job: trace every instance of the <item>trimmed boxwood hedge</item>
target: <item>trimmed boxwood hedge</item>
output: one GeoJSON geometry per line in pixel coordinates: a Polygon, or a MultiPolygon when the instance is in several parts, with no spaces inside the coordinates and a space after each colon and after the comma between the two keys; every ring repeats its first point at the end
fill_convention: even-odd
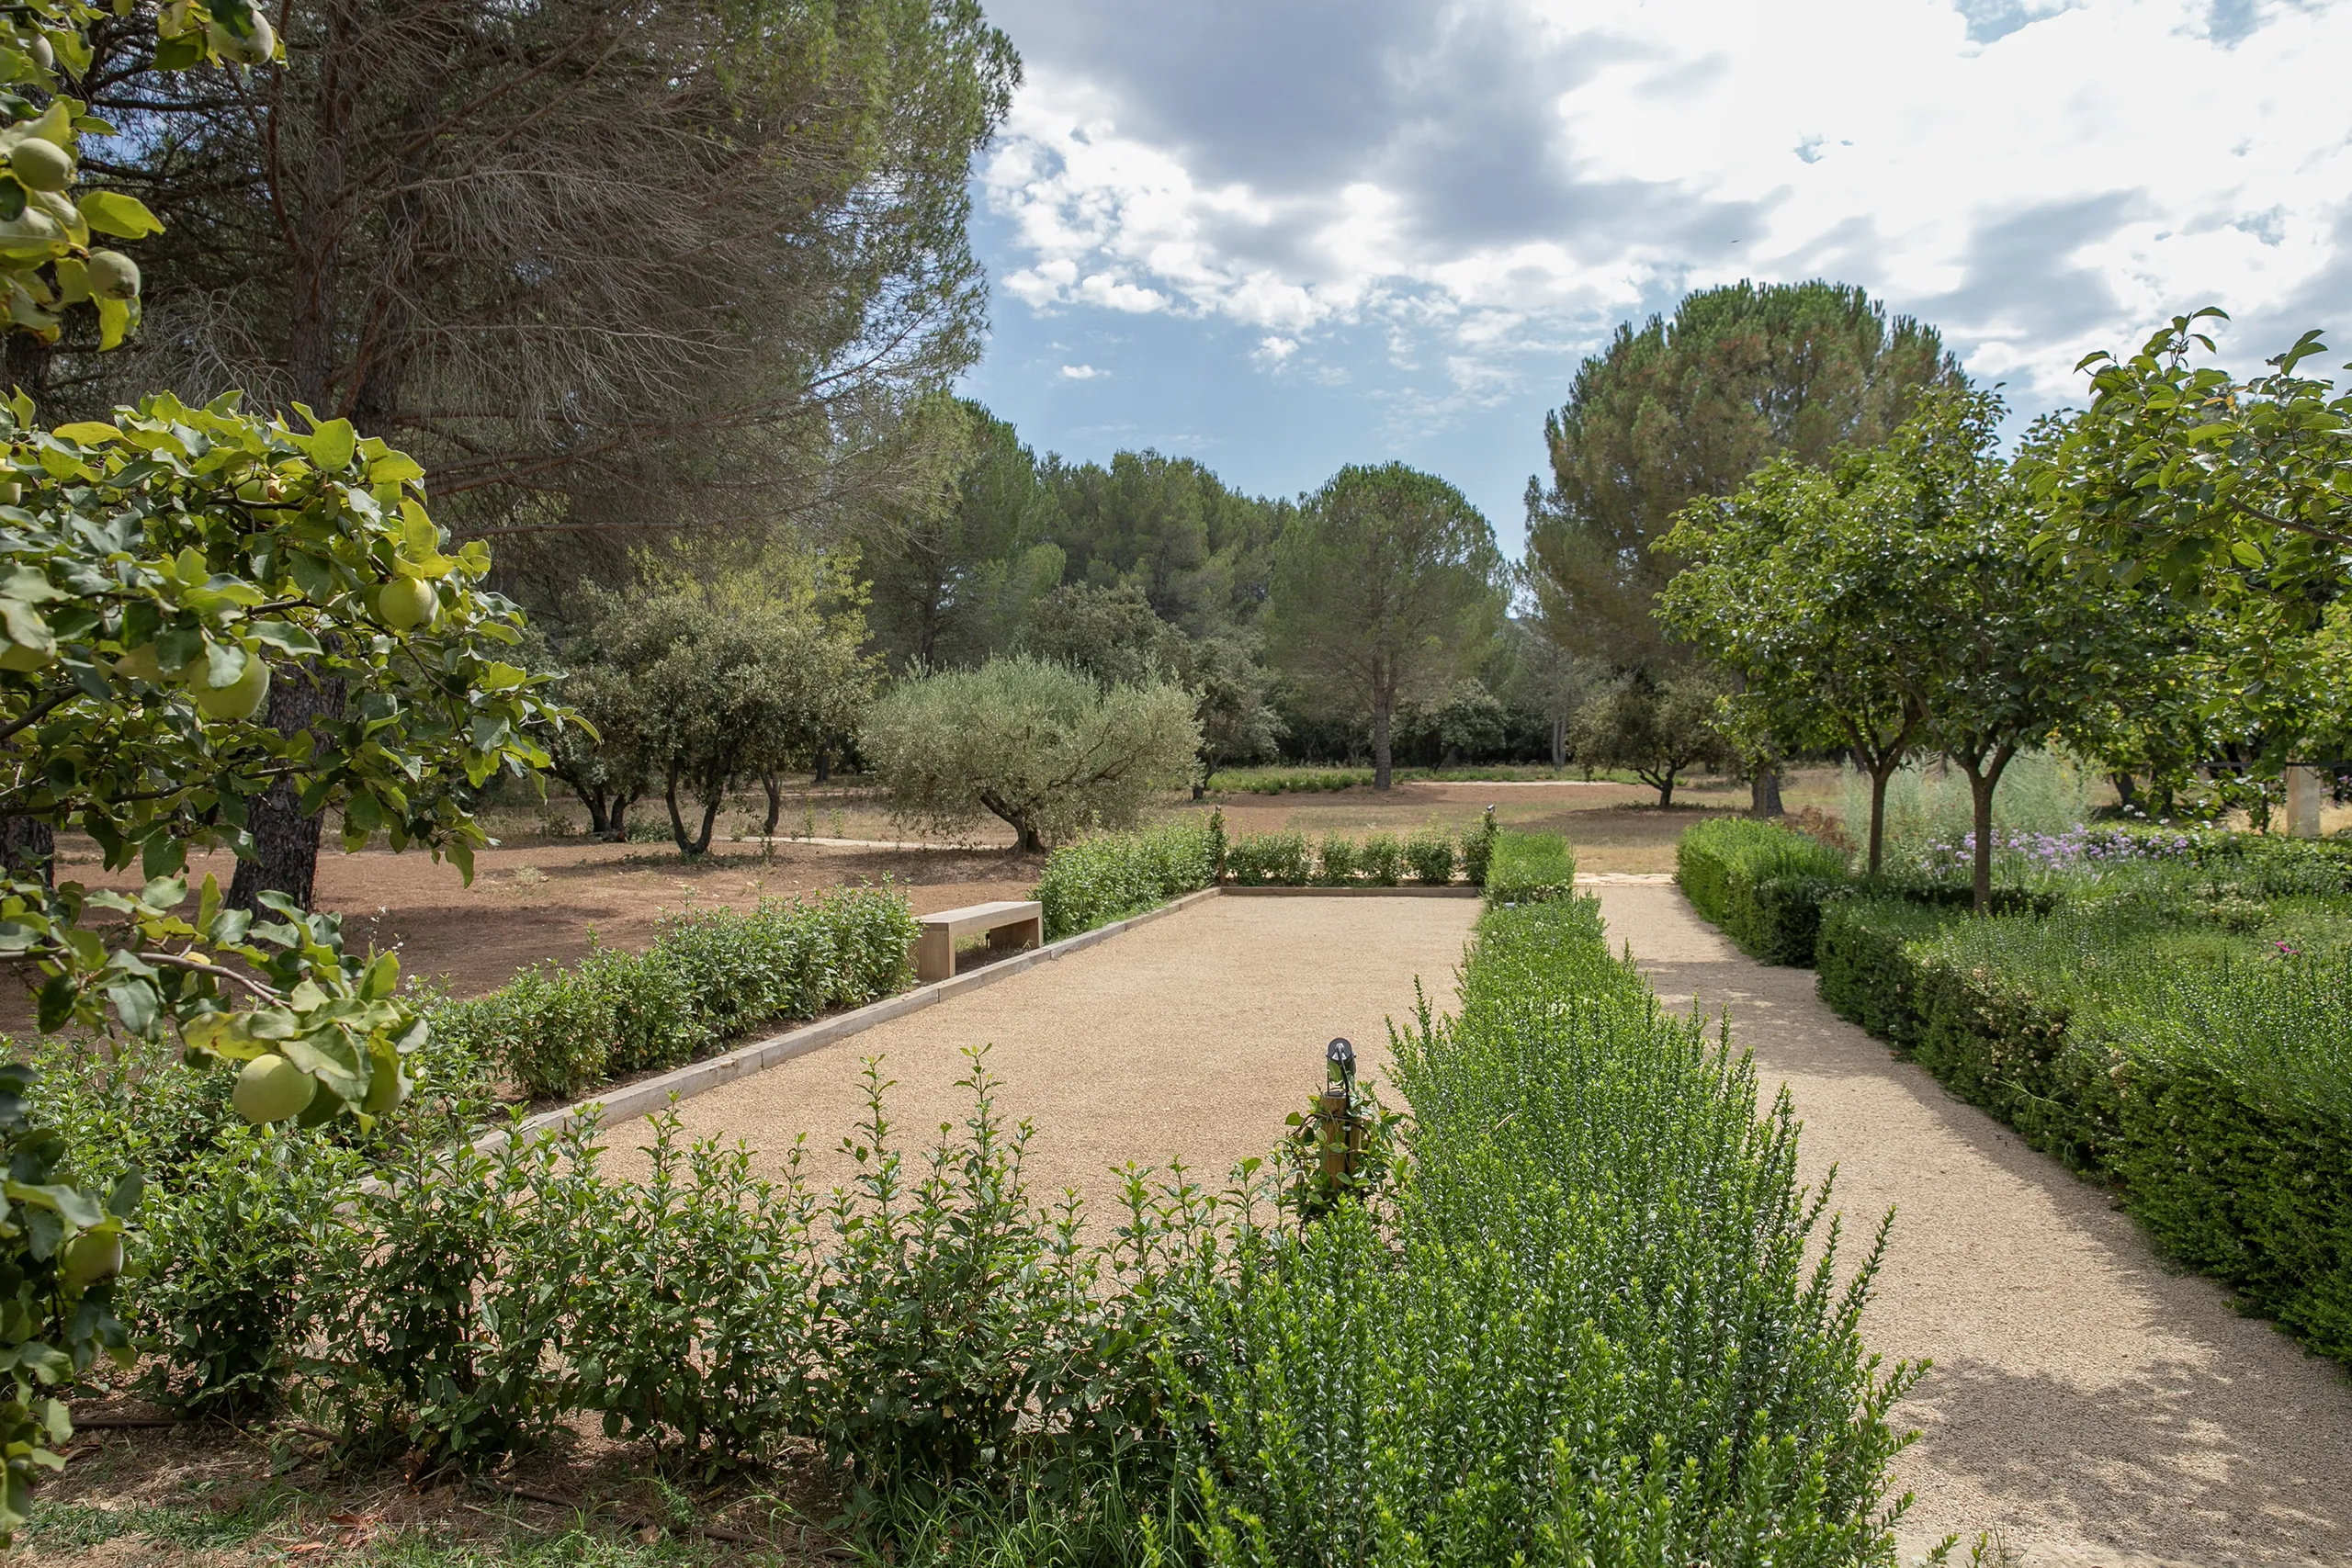
{"type": "Polygon", "coordinates": [[[1678,880],[1694,908],[1747,953],[1767,964],[1803,966],[1811,964],[1823,901],[1847,886],[1846,856],[1815,839],[1776,824],[1742,818],[1724,818],[1701,823],[1683,834],[1678,846],[1678,880]]]}
{"type": "Polygon", "coordinates": [[[1574,897],[1575,857],[1565,837],[1555,833],[1499,831],[1494,834],[1484,885],[1484,899],[1487,906],[1546,902],[1574,897]]]}
{"type": "Polygon", "coordinates": [[[2036,1147],[2120,1187],[2124,1203],[2166,1252],[2220,1278],[2317,1351],[2352,1362],[2352,914],[2336,902],[2302,897],[2268,904],[2252,931],[2233,912],[2144,893],[1985,920],[1903,898],[1845,897],[1827,906],[1817,948],[1821,996],[1840,1014],[1905,1048],[1957,1093],[2008,1122],[2036,1147]]]}

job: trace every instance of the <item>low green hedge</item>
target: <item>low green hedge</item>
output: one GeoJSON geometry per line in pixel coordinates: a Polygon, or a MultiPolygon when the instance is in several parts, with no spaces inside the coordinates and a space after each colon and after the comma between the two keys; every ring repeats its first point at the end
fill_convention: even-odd
{"type": "Polygon", "coordinates": [[[535,1097],[572,1096],[616,1074],[684,1064],[758,1026],[875,1000],[903,987],[912,979],[907,948],[918,931],[903,894],[869,887],[837,891],[818,897],[764,900],[749,914],[722,909],[689,911],[665,920],[653,945],[641,954],[605,949],[573,966],[547,963],[524,970],[507,986],[478,999],[434,1004],[429,1010],[435,1036],[502,1068],[535,1097]]]}
{"type": "MultiPolygon", "coordinates": [[[[1888,1462],[1904,1443],[1885,1416],[1913,1373],[1881,1371],[1860,1334],[1872,1251],[1858,1279],[1796,1173],[1797,1124],[1785,1106],[1760,1115],[1753,1067],[1713,1047],[1705,1022],[1664,1010],[1633,965],[1613,960],[1593,900],[1559,896],[1487,910],[1462,971],[1460,1019],[1424,1017],[1396,1037],[1395,1080],[1410,1106],[1409,1179],[1362,1203],[1345,1201],[1295,1238],[1265,1233],[1244,1251],[1238,1288],[1204,1318],[1196,1382],[1216,1445],[1202,1450],[1201,1561],[1216,1568],[1319,1563],[1858,1563],[1893,1561],[1888,1462]]],[[[1496,863],[1545,873],[1516,886],[1564,890],[1566,856],[1558,840],[1504,834],[1496,863]]]]}
{"type": "Polygon", "coordinates": [[[1824,901],[1846,886],[1847,857],[1816,840],[1777,824],[1743,818],[1724,818],[1700,823],[1683,834],[1678,845],[1678,880],[1697,912],[1719,927],[1744,951],[1766,964],[1810,965],[1824,901]]]}
{"type": "Polygon", "coordinates": [[[1204,822],[1172,824],[1140,831],[1102,834],[1056,849],[1048,854],[1043,873],[1031,896],[1043,905],[1045,939],[1051,942],[1143,912],[1182,895],[1212,885],[1218,874],[1225,832],[1220,813],[1204,822]]]}
{"type": "Polygon", "coordinates": [[[1489,907],[1510,904],[1540,903],[1574,897],[1575,856],[1565,837],[1555,833],[1500,831],[1492,834],[1490,854],[1483,885],[1485,900],[1489,907]]]}
{"type": "Polygon", "coordinates": [[[2236,900],[2199,901],[2142,887],[2122,897],[2078,898],[2048,913],[1980,919],[1905,899],[1847,897],[1827,908],[1817,949],[1821,995],[1839,1013],[1905,1048],[1954,1090],[2015,1126],[2031,1144],[2078,1168],[2120,1183],[2124,1202],[2167,1252],[2233,1284],[2247,1302],[2324,1354],[2352,1361],[2352,915],[2338,899],[2288,898],[2259,906],[2250,921],[2236,900]]]}

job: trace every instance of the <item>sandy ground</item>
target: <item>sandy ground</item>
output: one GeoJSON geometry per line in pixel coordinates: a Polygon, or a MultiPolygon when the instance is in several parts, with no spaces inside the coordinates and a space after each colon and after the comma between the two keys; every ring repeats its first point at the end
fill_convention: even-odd
{"type": "MultiPolygon", "coordinates": [[[[1341,1034],[1355,1042],[1367,1077],[1385,1069],[1388,1019],[1411,1016],[1418,976],[1437,1008],[1453,1008],[1455,970],[1480,905],[1472,898],[1217,898],[1204,901],[1073,954],[1002,979],[678,1105],[691,1134],[742,1139],[772,1159],[807,1133],[810,1171],[822,1185],[847,1179],[854,1165],[837,1146],[862,1116],[861,1066],[876,1055],[893,1080],[888,1110],[910,1145],[928,1145],[943,1122],[960,1122],[971,1110],[964,1047],[989,1045],[988,1068],[1002,1084],[997,1103],[1011,1122],[1034,1121],[1025,1172],[1038,1198],[1078,1187],[1099,1222],[1121,1184],[1109,1173],[1128,1162],[1159,1166],[1177,1156],[1214,1190],[1239,1159],[1265,1155],[1284,1135],[1283,1118],[1321,1087],[1326,1041],[1341,1034]]],[[[642,1122],[616,1131],[607,1169],[620,1175],[643,1171],[642,1122]]]]}
{"type": "Polygon", "coordinates": [[[1819,1003],[1811,971],[1757,966],[1697,919],[1675,887],[1617,885],[1597,888],[1614,942],[1629,942],[1664,998],[1731,1010],[1735,1041],[1754,1053],[1767,1095],[1785,1080],[1804,1125],[1805,1179],[1817,1182],[1832,1164],[1849,1235],[1894,1208],[1896,1228],[1866,1330],[1872,1348],[1892,1358],[1933,1358],[1934,1367],[1897,1414],[1923,1434],[1898,1466],[1917,1501],[1902,1532],[1906,1551],[1951,1533],[1999,1529],[2023,1562],[2132,1568],[2154,1562],[2200,1564],[2352,1562],[2352,1386],[2341,1366],[2308,1354],[2266,1323],[2236,1315],[2220,1286],[2170,1268],[2102,1190],[2076,1178],[1819,1003]]]}

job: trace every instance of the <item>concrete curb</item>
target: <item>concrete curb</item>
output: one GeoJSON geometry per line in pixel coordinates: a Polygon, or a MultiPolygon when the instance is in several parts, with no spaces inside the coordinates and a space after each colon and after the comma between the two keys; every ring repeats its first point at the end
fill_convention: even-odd
{"type": "Polygon", "coordinates": [[[1228,896],[1251,897],[1384,897],[1477,898],[1482,889],[1466,885],[1457,886],[1402,886],[1386,887],[1370,886],[1227,886],[1212,890],[1228,896]]]}

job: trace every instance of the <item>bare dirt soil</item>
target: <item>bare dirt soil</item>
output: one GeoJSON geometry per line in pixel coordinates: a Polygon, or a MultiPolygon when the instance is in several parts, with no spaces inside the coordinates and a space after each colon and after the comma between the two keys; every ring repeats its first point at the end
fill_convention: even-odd
{"type": "MultiPolygon", "coordinates": [[[[748,907],[761,898],[886,880],[906,891],[917,914],[1026,893],[1035,883],[1043,859],[998,850],[876,850],[779,841],[764,855],[757,846],[715,846],[712,854],[689,863],[660,846],[607,844],[571,839],[481,852],[470,887],[451,864],[435,864],[425,853],[325,853],[319,863],[320,905],[345,915],[345,936],[356,949],[398,947],[407,975],[445,977],[456,995],[473,995],[503,985],[520,967],[541,959],[576,960],[592,943],[639,949],[650,943],[662,917],[690,907],[748,907]]],[[[91,856],[68,850],[59,875],[95,884],[135,885],[136,875],[104,876],[91,856]]],[[[211,872],[226,885],[234,869],[232,858],[221,852],[191,861],[192,882],[211,872]]]]}
{"type": "Polygon", "coordinates": [[[1946,1534],[1999,1530],[2023,1564],[2143,1568],[2147,1565],[2352,1562],[2352,1380],[2265,1323],[2237,1315],[2221,1286],[2167,1265],[2104,1190],[2077,1178],[1820,1003],[1811,971],[1758,966],[1699,920],[1675,887],[1617,885],[1597,888],[1614,942],[1629,942],[1665,1000],[1730,1011],[1734,1043],[1754,1054],[1766,1098],[1786,1082],[1801,1119],[1804,1179],[1818,1183],[1834,1166],[1848,1247],[1862,1245],[1890,1207],[1896,1213],[1893,1241],[1864,1328],[1871,1346],[1889,1358],[1931,1358],[1935,1365],[1895,1413],[1922,1434],[1896,1468],[1917,1499],[1901,1531],[1906,1551],[1921,1551],[1946,1534]]]}
{"type": "MultiPolygon", "coordinates": [[[[1023,1173],[1038,1199],[1078,1188],[1100,1224],[1121,1189],[1114,1168],[1182,1161],[1214,1191],[1238,1160],[1268,1154],[1284,1135],[1283,1119],[1321,1087],[1325,1043],[1337,1034],[1355,1042],[1367,1079],[1385,1071],[1389,1020],[1410,1020],[1418,978],[1434,1009],[1453,1009],[1456,969],[1480,906],[1475,899],[1434,897],[1220,897],[1203,901],[1063,958],[1011,976],[678,1105],[687,1134],[747,1142],[770,1164],[807,1134],[808,1175],[821,1188],[850,1179],[855,1165],[838,1146],[863,1116],[862,1062],[876,1055],[894,1081],[887,1107],[911,1157],[972,1112],[965,1048],[984,1045],[1005,1122],[1034,1122],[1023,1173]]],[[[645,1170],[643,1121],[613,1130],[607,1171],[627,1175],[645,1170]]]]}

